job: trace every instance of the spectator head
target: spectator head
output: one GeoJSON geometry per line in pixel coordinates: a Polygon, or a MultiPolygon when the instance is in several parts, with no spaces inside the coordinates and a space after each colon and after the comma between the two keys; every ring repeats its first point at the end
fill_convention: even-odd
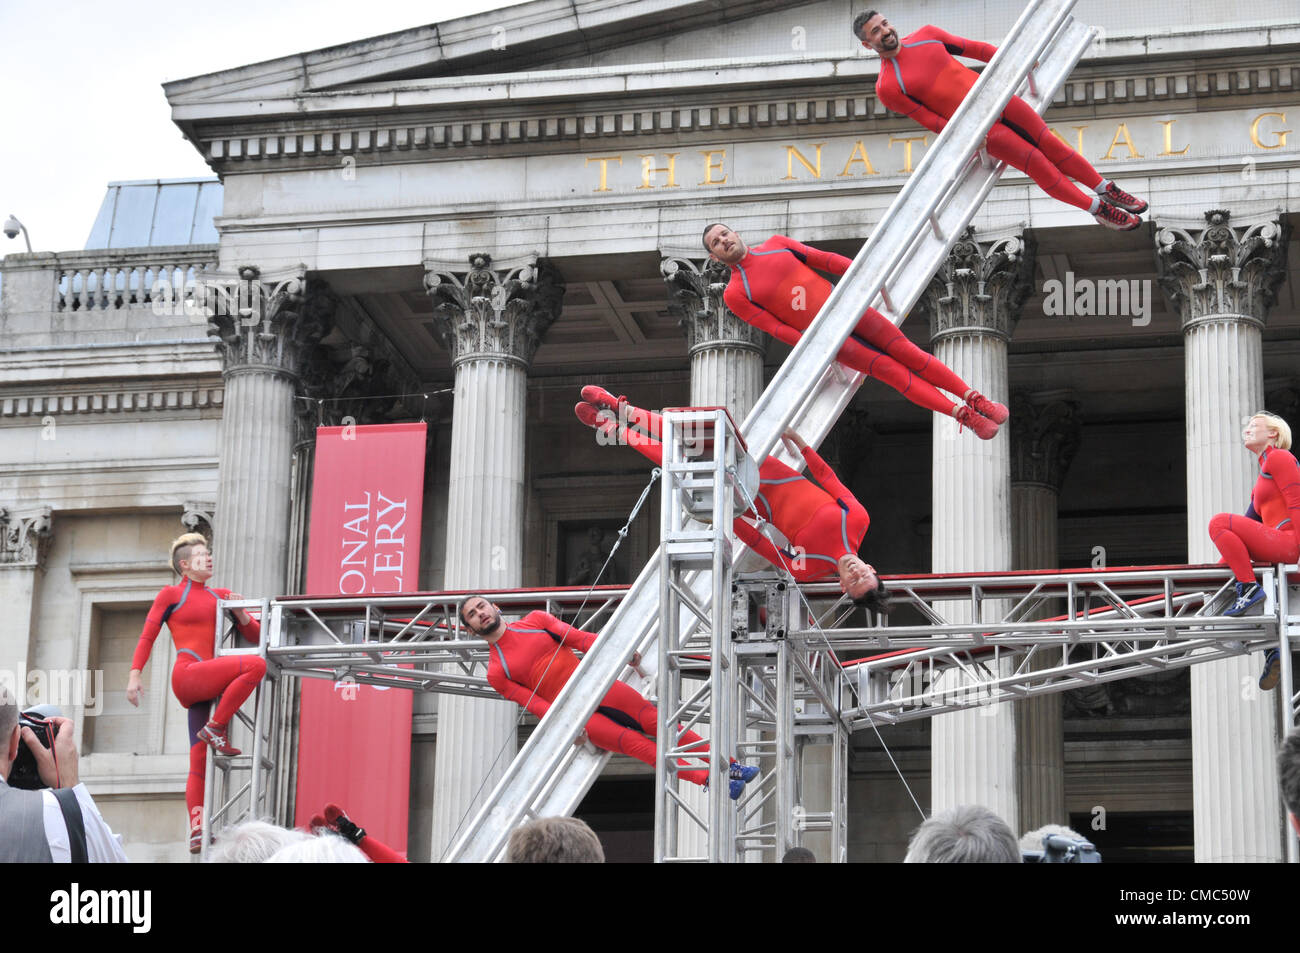
{"type": "Polygon", "coordinates": [[[781,863],[816,863],[816,858],[812,851],[804,847],[793,847],[788,850],[782,858],[781,863]]]}
{"type": "Polygon", "coordinates": [[[1005,821],[988,809],[977,805],[964,805],[947,810],[935,815],[921,825],[912,837],[904,863],[1022,863],[1023,859],[1015,836],[1005,821]]]}
{"type": "Polygon", "coordinates": [[[1294,829],[1300,834],[1300,732],[1294,732],[1286,737],[1279,751],[1277,763],[1280,789],[1294,829]]]}
{"type": "Polygon", "coordinates": [[[209,852],[209,863],[262,863],[278,851],[290,845],[312,839],[311,835],[302,831],[285,828],[258,820],[251,820],[237,824],[221,834],[209,852]]]}
{"type": "Polygon", "coordinates": [[[342,837],[333,833],[323,832],[315,836],[308,835],[302,840],[293,842],[281,848],[266,859],[265,863],[370,863],[365,853],[342,837]]]}
{"type": "Polygon", "coordinates": [[[603,863],[605,859],[599,839],[588,825],[579,819],[567,817],[548,817],[531,821],[512,831],[509,839],[508,858],[509,863],[603,863]]]}

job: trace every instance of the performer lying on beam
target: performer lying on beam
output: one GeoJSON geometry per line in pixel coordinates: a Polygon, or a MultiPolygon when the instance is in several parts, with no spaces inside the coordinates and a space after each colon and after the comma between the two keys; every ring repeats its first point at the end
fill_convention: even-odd
{"type": "MultiPolygon", "coordinates": [[[[779,529],[790,543],[789,549],[779,549],[742,515],[732,524],[736,535],[771,564],[789,571],[798,582],[810,582],[837,574],[841,589],[857,603],[878,612],[889,612],[884,586],[873,568],[856,555],[869,524],[869,514],[816,452],[791,429],[783,435],[791,450],[801,454],[820,487],[775,457],[768,456],[759,469],[761,486],[755,500],[759,516],[779,529]]],[[[583,400],[574,409],[580,420],[622,443],[627,443],[657,464],[662,466],[661,416],[627,404],[625,397],[615,398],[602,388],[590,385],[582,389],[583,400]]],[[[752,509],[743,515],[754,516],[752,509]]]]}
{"type": "MultiPolygon", "coordinates": [[[[171,681],[174,695],[189,712],[190,755],[185,797],[190,819],[190,853],[198,853],[202,847],[201,822],[208,745],[222,755],[232,756],[241,753],[230,745],[227,735],[229,721],[265,675],[265,661],[256,655],[237,655],[214,658],[217,599],[243,599],[227,589],[211,589],[205,584],[213,575],[212,558],[203,535],[189,532],[172,541],[170,552],[171,565],[184,581],[163,589],[155,599],[132,659],[127,688],[127,700],[138,708],[143,691],[140,677],[162,625],[166,623],[177,650],[171,681]],[[212,700],[217,700],[215,711],[210,713],[212,700]]],[[[246,639],[256,643],[260,637],[260,624],[242,609],[234,609],[238,632],[246,639]]]]}
{"type": "MultiPolygon", "coordinates": [[[[1265,599],[1265,592],[1256,580],[1252,560],[1274,563],[1295,563],[1300,555],[1300,466],[1290,451],[1292,436],[1289,426],[1282,418],[1260,411],[1247,424],[1242,435],[1245,448],[1257,457],[1259,475],[1253,488],[1250,506],[1244,516],[1222,513],[1213,517],[1209,525],[1209,535],[1236,577],[1236,600],[1223,614],[1230,616],[1242,615],[1265,599]]],[[[1266,691],[1275,688],[1280,675],[1280,658],[1278,648],[1267,652],[1260,687],[1266,691]]]]}
{"type": "MultiPolygon", "coordinates": [[[[469,631],[488,642],[490,658],[487,680],[496,692],[542,719],[580,662],[573,651],[587,652],[598,636],[578,629],[541,610],[531,612],[517,622],[505,624],[499,608],[480,595],[473,595],[460,604],[460,619],[469,631]]],[[[585,735],[600,749],[628,755],[654,767],[656,763],[657,708],[628,685],[616,680],[585,727],[585,735]]],[[[759,768],[730,762],[729,797],[739,799],[745,785],[759,774],[759,768]]],[[[708,755],[707,742],[689,729],[680,734],[680,744],[703,757],[708,755]]],[[[705,768],[679,770],[681,778],[707,788],[709,773],[705,768]]],[[[632,666],[640,665],[639,653],[633,655],[632,666]]]]}
{"type": "MultiPolygon", "coordinates": [[[[732,274],[723,297],[727,307],[744,321],[792,346],[817,316],[831,292],[832,284],[812,269],[816,268],[841,276],[852,262],[848,258],[811,247],[779,234],[752,248],[725,224],[713,223],[704,228],[703,243],[712,258],[731,267],[732,274]]],[[[944,364],[911,342],[893,323],[869,306],[837,355],[839,362],[885,383],[917,405],[954,418],[982,439],[991,439],[1009,416],[1006,406],[982,397],[944,364]],[[957,396],[965,405],[959,406],[939,391],[945,390],[957,396]]]]}
{"type": "MultiPolygon", "coordinates": [[[[855,18],[852,30],[863,45],[881,55],[882,64],[875,88],[880,101],[891,110],[912,119],[936,134],[942,131],[978,78],[977,73],[957,62],[954,55],[989,62],[997,50],[993,45],[956,36],[933,26],[925,26],[900,40],[898,33],[883,15],[871,9],[855,18]]],[[[1098,223],[1115,230],[1135,230],[1141,223],[1138,215],[1147,209],[1147,203],[1119,189],[1112,181],[1103,178],[1085,158],[1049,130],[1037,111],[1014,95],[988,133],[985,145],[990,155],[1024,172],[1052,197],[1089,212],[1098,223]],[[1069,180],[1075,179],[1096,194],[1088,196],[1069,180]]]]}

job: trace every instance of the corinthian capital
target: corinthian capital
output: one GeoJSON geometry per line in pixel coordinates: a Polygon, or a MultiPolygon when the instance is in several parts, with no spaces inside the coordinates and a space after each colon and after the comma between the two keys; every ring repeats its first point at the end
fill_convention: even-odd
{"type": "Polygon", "coordinates": [[[1290,231],[1287,222],[1278,212],[1233,223],[1228,210],[1211,210],[1204,213],[1204,222],[1182,222],[1166,219],[1159,222],[1156,237],[1156,262],[1160,285],[1180,315],[1184,331],[1196,322],[1231,317],[1257,322],[1262,328],[1286,270],[1286,246],[1290,231]]]}
{"type": "Polygon", "coordinates": [[[481,253],[470,256],[468,271],[453,271],[434,262],[426,262],[425,288],[432,302],[438,336],[451,354],[453,366],[470,360],[486,358],[513,361],[527,368],[548,328],[559,316],[566,284],[550,260],[534,256],[493,266],[490,254],[481,253]]]}
{"type": "Polygon", "coordinates": [[[669,294],[669,310],[676,315],[688,341],[688,351],[692,354],[701,349],[723,347],[747,349],[762,354],[766,349],[767,336],[732,313],[722,300],[730,275],[728,267],[711,258],[696,259],[667,256],[661,261],[661,269],[669,294]]]}
{"type": "Polygon", "coordinates": [[[1012,396],[1011,434],[1011,483],[1016,484],[1035,484],[1048,487],[1059,494],[1065,475],[1080,445],[1081,421],[1078,402],[1058,396],[1041,395],[1037,396],[1015,391],[1012,396]]]}
{"type": "Polygon", "coordinates": [[[992,333],[1009,340],[1022,308],[1032,289],[1036,246],[1032,236],[1019,230],[977,237],[972,226],[955,244],[924,293],[923,299],[930,318],[932,340],[946,335],[960,333],[992,333]]]}
{"type": "Polygon", "coordinates": [[[0,566],[24,566],[44,568],[44,563],[52,537],[52,510],[47,505],[13,512],[0,507],[0,566]]]}
{"type": "Polygon", "coordinates": [[[297,381],[309,361],[313,349],[330,329],[335,300],[324,283],[305,281],[305,266],[265,275],[255,266],[243,266],[234,274],[206,273],[202,290],[204,308],[208,316],[207,334],[214,338],[222,355],[225,373],[256,369],[286,374],[297,381]]]}

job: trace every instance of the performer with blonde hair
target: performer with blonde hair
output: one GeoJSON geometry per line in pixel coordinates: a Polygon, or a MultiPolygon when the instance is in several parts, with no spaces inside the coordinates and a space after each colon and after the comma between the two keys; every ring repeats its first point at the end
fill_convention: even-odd
{"type": "MultiPolygon", "coordinates": [[[[1242,434],[1245,448],[1256,456],[1259,474],[1252,492],[1252,499],[1245,515],[1220,513],[1210,520],[1209,535],[1236,577],[1236,600],[1223,614],[1230,616],[1240,616],[1265,599],[1265,592],[1256,581],[1252,560],[1274,563],[1295,563],[1300,555],[1300,465],[1290,451],[1292,440],[1290,426],[1278,416],[1262,411],[1251,417],[1242,434]]],[[[1280,670],[1279,651],[1273,648],[1266,656],[1265,672],[1260,680],[1260,687],[1268,691],[1276,686],[1280,670]]]]}
{"type": "MultiPolygon", "coordinates": [[[[189,814],[191,854],[201,850],[201,817],[208,746],[227,757],[241,753],[230,745],[227,735],[229,721],[265,675],[266,663],[259,656],[243,655],[214,658],[218,600],[243,599],[241,595],[205,585],[213,574],[212,557],[204,535],[189,532],[172,541],[169,560],[183,582],[164,588],[155,598],[133,656],[127,687],[127,700],[137,708],[143,693],[141,675],[162,625],[166,623],[178,653],[172,672],[172,689],[181,705],[189,711],[190,767],[186,788],[186,802],[189,814]],[[215,711],[209,711],[215,699],[215,711]]],[[[234,609],[238,630],[244,638],[256,643],[260,637],[260,624],[243,609],[234,609]]]]}

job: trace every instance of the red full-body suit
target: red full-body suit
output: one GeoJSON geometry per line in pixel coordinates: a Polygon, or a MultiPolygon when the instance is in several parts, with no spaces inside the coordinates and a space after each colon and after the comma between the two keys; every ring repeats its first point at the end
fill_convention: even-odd
{"type": "MultiPolygon", "coordinates": [[[[218,599],[230,599],[231,590],[211,588],[187,578],[181,583],[163,588],[154,600],[132,659],[131,669],[143,671],[163,623],[167,626],[178,653],[171,678],[174,695],[189,712],[190,759],[186,790],[186,801],[192,829],[196,824],[202,807],[208,744],[197,739],[197,733],[210,720],[224,727],[267,672],[264,659],[251,655],[213,657],[218,599]],[[209,716],[207,702],[220,697],[216,710],[209,716]]],[[[247,624],[237,624],[238,633],[251,642],[260,641],[260,624],[251,618],[247,624]]]]}
{"type": "Polygon", "coordinates": [[[1251,559],[1275,563],[1294,563],[1300,555],[1300,468],[1294,455],[1276,447],[1265,449],[1258,459],[1259,475],[1252,491],[1251,505],[1246,516],[1220,513],[1210,520],[1209,535],[1239,582],[1253,583],[1255,578],[1251,559]]]}
{"type": "MultiPolygon", "coordinates": [[[[580,661],[572,650],[588,651],[597,635],[576,628],[539,609],[506,626],[504,634],[490,646],[487,680],[496,692],[540,718],[544,716],[580,661]]],[[[632,756],[653,767],[656,763],[656,737],[658,713],[656,707],[625,683],[616,681],[584,728],[589,738],[599,748],[632,756]]],[[[708,753],[707,742],[694,732],[686,731],[681,734],[682,744],[704,756],[708,753]]],[[[696,784],[706,785],[709,771],[699,768],[678,771],[681,777],[696,784]]]]}
{"type": "MultiPolygon", "coordinates": [[[[750,248],[741,260],[731,265],[732,274],[724,294],[724,301],[733,314],[793,347],[819,312],[833,289],[829,281],[812,269],[819,269],[841,276],[852,262],[847,257],[810,247],[780,234],[750,248]]],[[[963,399],[970,387],[944,364],[911,342],[896,326],[873,308],[867,308],[838,354],[839,362],[885,383],[919,406],[951,416],[956,404],[939,392],[941,388],[963,399]]]]}
{"type": "MultiPolygon", "coordinates": [[[[757,553],[779,568],[787,568],[798,582],[810,582],[835,573],[840,556],[856,553],[869,526],[869,514],[814,449],[807,447],[801,453],[821,488],[775,457],[768,456],[759,468],[761,487],[755,499],[759,516],[776,526],[791,544],[781,550],[742,516],[733,522],[734,533],[757,553]]],[[[653,412],[629,407],[629,419],[643,430],[623,428],[622,437],[630,445],[662,467],[662,446],[655,435],[662,433],[662,418],[653,412]]]]}
{"type": "MultiPolygon", "coordinates": [[[[891,110],[912,119],[936,134],[943,130],[979,76],[953,58],[958,55],[988,63],[997,50],[993,45],[956,36],[933,26],[926,26],[901,39],[897,56],[883,58],[875,89],[882,103],[891,110]]],[[[987,149],[992,156],[1026,173],[1050,196],[1089,212],[1096,209],[1096,197],[1083,194],[1071,178],[1094,190],[1103,180],[1090,163],[1050,131],[1036,110],[1014,95],[987,136],[987,149]]]]}

